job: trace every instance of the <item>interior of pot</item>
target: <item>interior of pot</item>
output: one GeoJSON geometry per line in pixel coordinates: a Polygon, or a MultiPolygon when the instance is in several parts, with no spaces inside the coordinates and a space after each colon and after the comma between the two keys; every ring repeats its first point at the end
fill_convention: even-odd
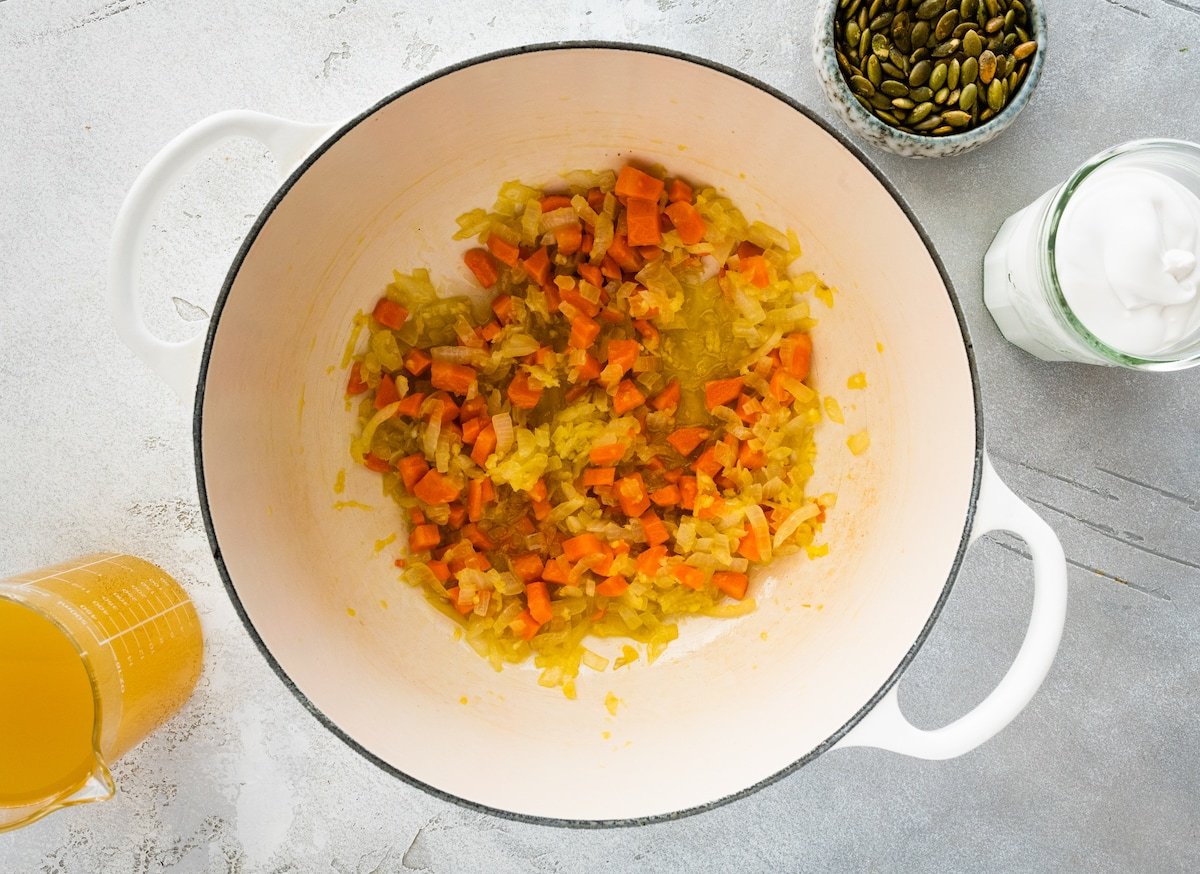
{"type": "MultiPolygon", "coordinates": [[[[500,57],[443,75],[391,100],[337,138],[300,177],[261,226],[221,305],[204,382],[200,431],[204,490],[224,566],[255,633],[301,693],[343,734],[390,767],[461,799],[521,815],[590,820],[658,816],[714,802],[756,784],[807,755],[852,720],[902,662],[927,623],[954,567],[971,500],[976,448],[976,412],[967,352],[944,282],[917,232],[884,187],[839,141],[796,109],[748,82],[690,61],[632,49],[566,48],[500,57]],[[815,386],[840,401],[847,423],[821,423],[815,490],[838,493],[823,534],[828,556],[783,559],[751,578],[758,610],[738,620],[693,619],[658,662],[579,676],[577,701],[537,685],[532,665],[494,670],[453,634],[454,625],[399,580],[394,561],[405,538],[400,510],[381,496],[378,477],[352,464],[348,448],[354,417],[344,403],[343,353],[354,313],[373,304],[396,267],[428,266],[446,290],[468,286],[453,218],[475,205],[488,207],[505,179],[548,184],[569,169],[615,167],[631,159],[719,188],[752,217],[795,229],[806,251],[797,269],[816,271],[837,289],[832,310],[814,300],[815,386]],[[872,445],[861,457],[847,451],[847,436],[866,428],[872,445]],[[848,376],[866,373],[866,390],[848,390],[848,376]],[[603,705],[609,691],[621,699],[615,718],[603,705]],[[345,469],[345,492],[333,487],[345,469]]],[[[592,641],[589,647],[611,656],[620,641],[592,641]]]]}

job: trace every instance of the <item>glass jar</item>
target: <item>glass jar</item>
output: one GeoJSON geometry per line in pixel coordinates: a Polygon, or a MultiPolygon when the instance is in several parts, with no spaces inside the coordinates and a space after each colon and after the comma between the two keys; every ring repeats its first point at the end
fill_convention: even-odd
{"type": "Polygon", "coordinates": [[[1107,344],[1092,333],[1071,308],[1059,282],[1056,258],[1056,242],[1062,218],[1071,199],[1083,183],[1105,167],[1143,168],[1167,176],[1200,197],[1200,146],[1191,142],[1163,139],[1143,139],[1122,144],[1100,153],[1079,167],[1067,180],[1006,220],[1001,226],[984,258],[984,300],[1005,338],[1039,358],[1050,361],[1071,361],[1155,371],[1177,370],[1200,364],[1200,331],[1193,331],[1159,355],[1133,355],[1107,344]]]}

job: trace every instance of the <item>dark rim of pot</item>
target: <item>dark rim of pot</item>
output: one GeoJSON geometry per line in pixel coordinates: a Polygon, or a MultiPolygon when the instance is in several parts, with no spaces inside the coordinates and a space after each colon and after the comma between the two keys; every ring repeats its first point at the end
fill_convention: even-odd
{"type": "Polygon", "coordinates": [[[676,50],[640,44],[604,41],[564,41],[521,46],[484,54],[434,72],[389,95],[353,118],[324,140],[291,174],[262,210],[244,240],[228,272],[211,317],[199,373],[195,398],[193,436],[199,501],[212,552],[225,588],[246,630],[280,680],[324,727],[376,766],[435,797],[480,812],[525,823],[576,828],[626,827],[671,821],[713,809],[748,796],[790,774],[832,747],[880,701],[915,657],[943,609],[965,555],[980,486],[984,440],[980,387],[971,339],[947,270],[913,211],[892,184],[848,137],[799,102],[764,82],[728,66],[676,50]],[[847,149],[877,180],[900,207],[921,238],[942,279],[960,329],[971,378],[975,413],[975,452],[971,496],[956,555],[937,603],[913,644],[881,687],[844,725],[813,750],[777,772],[740,791],[683,810],[637,818],[601,819],[568,819],[525,814],[492,807],[454,795],[408,775],[364,748],[331,720],[300,691],[263,642],[246,611],[223,560],[206,492],[203,459],[203,416],[206,381],[211,352],[223,309],[239,270],[266,222],[300,177],[350,130],[385,106],[428,83],[469,67],[516,55],[539,52],[581,50],[644,52],[694,64],[731,76],[774,97],[807,118],[847,149]]]}

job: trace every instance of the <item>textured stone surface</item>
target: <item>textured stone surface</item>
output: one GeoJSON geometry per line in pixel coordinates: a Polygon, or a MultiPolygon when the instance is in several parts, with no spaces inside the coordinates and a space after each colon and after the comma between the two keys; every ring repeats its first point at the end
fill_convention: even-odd
{"type": "MultiPolygon", "coordinates": [[[[497,821],[433,799],[379,772],[318,726],[274,677],[239,625],[219,582],[201,525],[193,479],[189,414],[115,337],[102,300],[111,220],[136,173],[168,138],[210,112],[242,106],[300,119],[340,119],[430,70],[485,52],[535,40],[594,38],[649,42],[705,55],[759,77],[830,117],[811,66],[807,4],[719,0],[476,2],[168,2],[164,0],[0,0],[0,576],[108,545],[159,561],[184,581],[201,608],[210,646],[199,691],[181,714],[116,766],[120,793],[113,802],[60,813],[0,840],[0,872],[268,872],[812,870],[1197,870],[1200,858],[1200,371],[1158,376],[1036,361],[1003,341],[980,300],[981,255],[1000,220],[1064,177],[1080,160],[1118,141],[1151,134],[1200,140],[1200,0],[1061,0],[1049,8],[1050,52],[1040,89],[1019,121],[998,140],[965,156],[922,164],[870,151],[923,221],[955,281],[978,355],[990,448],[1001,475],[1057,528],[1071,561],[1069,617],[1059,660],[1033,704],[993,742],[958,760],[931,764],[866,749],[832,753],[749,799],[684,821],[631,830],[579,833],[497,821]]],[[[166,335],[184,337],[210,307],[236,245],[272,188],[272,168],[258,147],[231,141],[169,196],[148,250],[145,277],[150,319],[166,335]]],[[[1027,622],[1029,565],[1015,540],[999,536],[975,547],[935,632],[903,680],[901,698],[915,722],[928,728],[958,716],[987,693],[1008,666],[1027,622]]]]}

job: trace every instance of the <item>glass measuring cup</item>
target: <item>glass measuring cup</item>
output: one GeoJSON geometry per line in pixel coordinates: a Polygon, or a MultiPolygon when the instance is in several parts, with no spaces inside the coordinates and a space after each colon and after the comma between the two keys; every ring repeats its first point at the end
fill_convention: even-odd
{"type": "Polygon", "coordinates": [[[188,595],[170,576],[154,565],[129,555],[110,553],[89,556],[0,581],[0,832],[25,825],[59,808],[111,798],[116,789],[107,766],[142,740],[181,706],[193,689],[200,672],[203,648],[199,619],[188,595]]]}

